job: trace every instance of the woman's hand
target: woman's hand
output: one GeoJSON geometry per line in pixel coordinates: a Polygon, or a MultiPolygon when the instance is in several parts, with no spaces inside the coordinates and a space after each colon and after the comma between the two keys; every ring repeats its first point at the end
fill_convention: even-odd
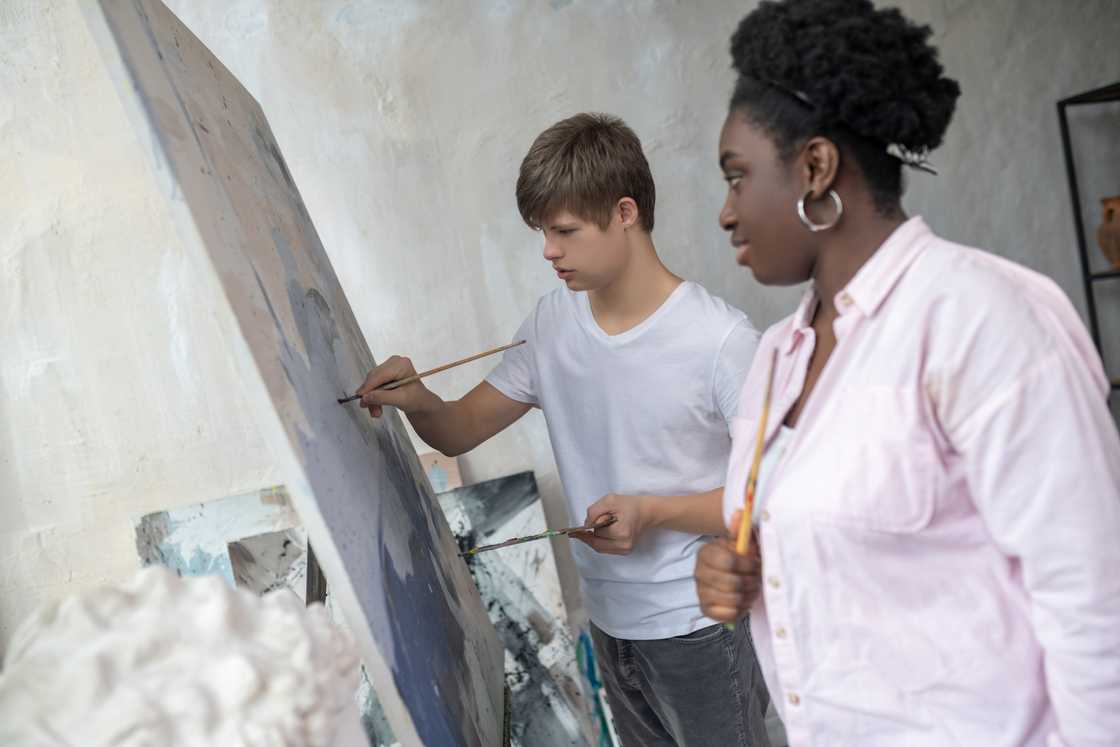
{"type": "Polygon", "coordinates": [[[745,616],[758,598],[761,587],[761,559],[758,547],[757,537],[753,535],[749,553],[742,557],[735,552],[735,539],[742,514],[741,510],[732,517],[728,536],[715,539],[704,546],[698,553],[695,575],[702,613],[712,619],[723,622],[737,622],[745,616]]]}

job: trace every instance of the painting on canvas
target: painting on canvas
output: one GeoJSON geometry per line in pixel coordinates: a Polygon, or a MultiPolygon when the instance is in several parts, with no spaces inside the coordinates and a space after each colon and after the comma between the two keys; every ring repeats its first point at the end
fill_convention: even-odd
{"type": "MultiPolygon", "coordinates": [[[[577,644],[570,633],[555,558],[548,539],[516,545],[471,556],[466,560],[506,651],[506,679],[512,693],[512,744],[527,747],[568,747],[598,744],[592,715],[594,709],[586,691],[577,656],[577,644]]],[[[536,533],[546,528],[539,490],[533,472],[523,472],[440,493],[439,500],[462,550],[536,533]]]]}
{"type": "Polygon", "coordinates": [[[374,361],[264,115],[256,101],[193,34],[158,0],[104,0],[86,7],[89,26],[138,135],[138,157],[148,159],[183,241],[198,261],[211,267],[229,308],[199,311],[230,316],[229,350],[246,382],[250,406],[278,463],[289,494],[359,646],[371,680],[396,735],[404,744],[487,745],[499,743],[503,713],[502,649],[397,414],[374,420],[356,406],[340,406],[335,400],[360,382],[374,361]]]}
{"type": "Polygon", "coordinates": [[[280,588],[290,589],[304,600],[306,585],[306,534],[281,485],[266,489],[144,515],[134,522],[137,551],[143,565],[162,565],[186,577],[213,575],[223,578],[229,585],[247,588],[259,594],[280,588]]]}

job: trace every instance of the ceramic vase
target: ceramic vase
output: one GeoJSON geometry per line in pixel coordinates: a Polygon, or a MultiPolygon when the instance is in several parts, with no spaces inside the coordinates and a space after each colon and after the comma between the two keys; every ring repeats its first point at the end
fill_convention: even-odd
{"type": "Polygon", "coordinates": [[[1099,246],[1107,259],[1114,268],[1120,269],[1120,195],[1102,199],[1103,214],[1102,221],[1097,231],[1097,238],[1099,246]]]}

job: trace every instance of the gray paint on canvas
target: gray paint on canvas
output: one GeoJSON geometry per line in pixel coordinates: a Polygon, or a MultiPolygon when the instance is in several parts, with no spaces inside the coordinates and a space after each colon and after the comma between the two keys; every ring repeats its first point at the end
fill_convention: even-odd
{"type": "Polygon", "coordinates": [[[228,543],[227,550],[235,585],[259,595],[285,589],[295,593],[302,601],[306,601],[307,544],[304,531],[300,528],[251,536],[228,543]]]}
{"type": "Polygon", "coordinates": [[[477,540],[476,544],[482,544],[513,517],[541,498],[533,472],[522,472],[517,474],[482,482],[441,493],[439,499],[442,505],[454,505],[466,513],[472,540],[477,540]]]}
{"type": "Polygon", "coordinates": [[[222,287],[240,333],[231,350],[245,376],[264,385],[248,388],[265,436],[280,460],[288,489],[362,653],[371,680],[395,733],[404,743],[486,745],[495,743],[502,711],[502,655],[499,643],[395,411],[376,421],[355,406],[340,407],[335,399],[361,380],[374,361],[260,107],[244,88],[166,8],[154,0],[101,0],[113,42],[102,46],[110,65],[119,64],[118,89],[145,136],[159,145],[153,164],[186,245],[206,254],[222,287]]]}

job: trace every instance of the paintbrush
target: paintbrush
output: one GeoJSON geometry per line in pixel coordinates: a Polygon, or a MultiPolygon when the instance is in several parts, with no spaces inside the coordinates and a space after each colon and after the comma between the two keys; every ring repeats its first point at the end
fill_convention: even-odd
{"type": "MultiPolygon", "coordinates": [[[[753,509],[758,475],[763,452],[770,407],[773,383],[777,359],[777,348],[772,351],[772,357],[755,444],[752,461],[745,489],[744,510],[740,522],[736,545],[736,554],[746,557],[750,548],[753,509]]],[[[727,628],[733,631],[735,623],[727,623],[727,628]]]]}
{"type": "Polygon", "coordinates": [[[551,530],[528,536],[513,538],[499,543],[476,547],[460,553],[460,557],[471,557],[481,552],[494,550],[528,542],[552,537],[591,532],[612,525],[618,520],[614,514],[608,514],[605,518],[601,519],[594,525],[573,527],[557,530],[551,530]]]}
{"type": "MultiPolygon", "coordinates": [[[[525,340],[516,342],[495,348],[416,374],[402,379],[385,384],[372,391],[390,391],[414,382],[426,377],[512,348],[524,344],[525,340]]],[[[344,404],[361,398],[361,394],[355,394],[338,400],[338,404],[344,404]]]]}

